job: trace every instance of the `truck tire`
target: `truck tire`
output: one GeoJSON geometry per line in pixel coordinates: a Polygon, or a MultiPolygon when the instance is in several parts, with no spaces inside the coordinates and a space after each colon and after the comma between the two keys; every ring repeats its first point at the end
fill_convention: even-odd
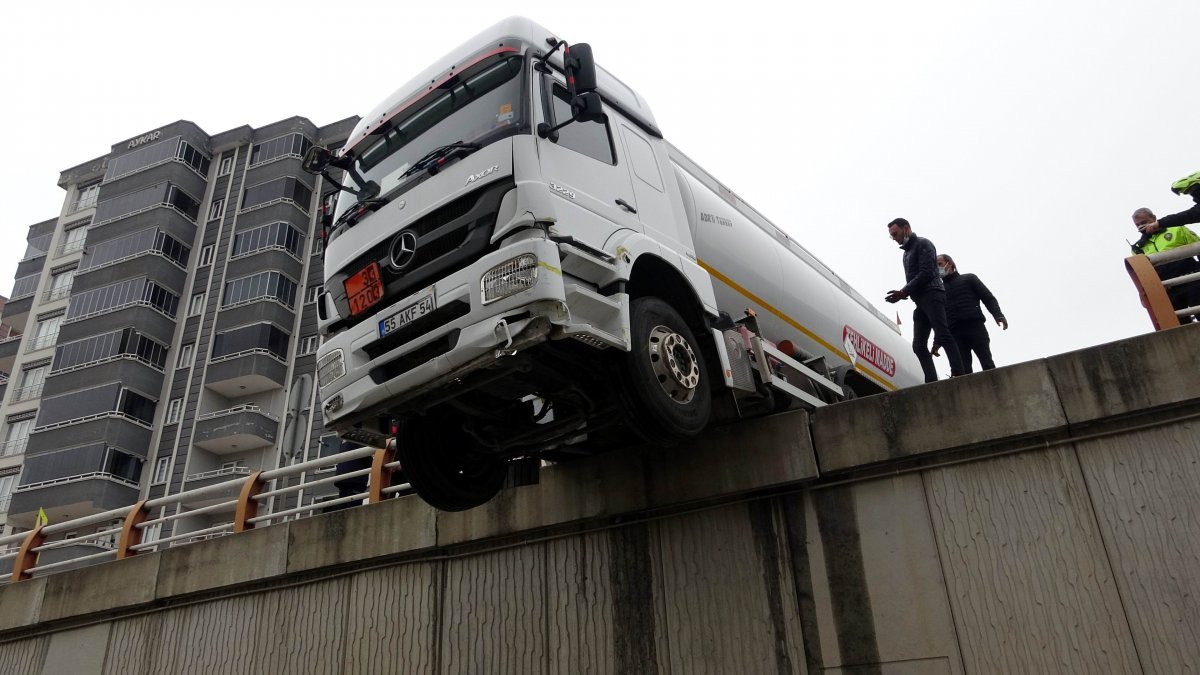
{"type": "Polygon", "coordinates": [[[507,473],[506,463],[481,451],[479,443],[464,431],[453,414],[414,416],[402,419],[396,445],[397,455],[406,478],[416,493],[425,501],[436,508],[445,511],[462,511],[484,504],[495,496],[503,486],[507,473]]]}
{"type": "Polygon", "coordinates": [[[631,351],[622,354],[619,394],[629,425],[648,442],[669,444],[700,433],[708,424],[712,405],[708,373],[701,349],[690,328],[675,309],[658,297],[641,297],[633,300],[630,305],[631,351]]]}

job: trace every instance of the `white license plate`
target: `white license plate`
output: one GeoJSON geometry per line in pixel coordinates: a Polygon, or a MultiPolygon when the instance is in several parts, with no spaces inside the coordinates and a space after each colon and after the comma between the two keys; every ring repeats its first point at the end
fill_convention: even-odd
{"type": "Polygon", "coordinates": [[[424,297],[415,303],[395,313],[379,322],[378,332],[380,337],[384,337],[433,311],[435,307],[434,298],[432,294],[424,297]]]}

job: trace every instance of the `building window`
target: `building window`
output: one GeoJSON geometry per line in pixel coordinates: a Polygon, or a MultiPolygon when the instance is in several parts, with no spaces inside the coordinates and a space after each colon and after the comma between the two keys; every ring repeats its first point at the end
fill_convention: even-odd
{"type": "Polygon", "coordinates": [[[78,293],[72,296],[67,315],[68,322],[136,305],[150,306],[160,311],[169,317],[174,318],[179,304],[179,297],[146,277],[139,277],[78,293]]]}
{"type": "Polygon", "coordinates": [[[306,336],[301,339],[298,356],[302,356],[312,354],[316,352],[319,345],[319,336],[315,335],[306,336]]]}
{"type": "Polygon", "coordinates": [[[142,543],[151,543],[156,541],[160,538],[163,522],[156,522],[143,528],[142,533],[142,543]]]}
{"type": "Polygon", "coordinates": [[[75,368],[112,360],[119,358],[131,358],[147,364],[160,371],[165,368],[168,347],[130,328],[118,330],[58,345],[55,353],[51,374],[75,368]]]}
{"type": "Polygon", "coordinates": [[[41,396],[48,365],[40,365],[35,367],[23,369],[18,388],[13,391],[10,402],[17,402],[37,398],[41,396]]]}
{"type": "Polygon", "coordinates": [[[194,343],[188,343],[181,345],[176,364],[176,368],[184,368],[192,366],[194,355],[194,343]]]}
{"type": "Polygon", "coordinates": [[[84,246],[88,229],[87,225],[91,222],[90,219],[77,223],[71,223],[65,226],[65,236],[57,252],[58,255],[64,255],[82,249],[84,246]]]}
{"type": "Polygon", "coordinates": [[[274,299],[290,308],[294,305],[297,283],[277,271],[269,271],[237,279],[226,283],[221,307],[227,307],[263,299],[274,299]]]}
{"type": "Polygon", "coordinates": [[[45,301],[49,302],[67,297],[70,295],[74,277],[77,269],[73,267],[70,269],[64,270],[57,273],[52,273],[50,287],[45,293],[45,301]]]}
{"type": "Polygon", "coordinates": [[[208,220],[215,220],[219,219],[223,216],[225,201],[224,199],[220,199],[212,201],[208,214],[208,220]]]}
{"type": "Polygon", "coordinates": [[[193,295],[189,304],[188,313],[188,317],[199,315],[203,313],[205,302],[205,293],[198,293],[193,295]]]}
{"type": "Polygon", "coordinates": [[[323,285],[315,285],[313,286],[309,286],[306,290],[305,303],[312,303],[317,301],[317,300],[323,292],[323,285]]]}
{"type": "Polygon", "coordinates": [[[220,161],[218,172],[217,176],[222,176],[230,174],[232,172],[233,162],[232,156],[224,156],[220,161]]]}
{"type": "Polygon", "coordinates": [[[37,325],[31,342],[28,349],[32,351],[49,347],[55,345],[64,316],[61,309],[58,315],[46,318],[40,320],[37,325]]]}
{"type": "Polygon", "coordinates": [[[14,280],[13,290],[11,294],[10,301],[34,295],[36,292],[41,273],[35,273],[24,277],[19,277],[14,280]]]}
{"type": "Polygon", "coordinates": [[[199,202],[177,186],[165,182],[143,188],[105,200],[97,205],[97,211],[94,221],[97,225],[158,207],[171,207],[194,222],[199,214],[199,202]]]}
{"type": "Polygon", "coordinates": [[[199,174],[206,177],[210,164],[209,158],[189,143],[177,136],[164,141],[141,147],[111,160],[108,164],[104,180],[109,181],[170,161],[178,161],[186,165],[199,174]]]}
{"type": "MultiPolygon", "coordinates": [[[[17,471],[0,476],[0,513],[6,512],[10,505],[12,492],[19,474],[19,467],[14,467],[17,471]]],[[[7,469],[4,471],[12,471],[12,469],[7,469]]]]}
{"type": "Polygon", "coordinates": [[[312,142],[300,134],[293,133],[254,145],[251,150],[250,165],[254,166],[281,157],[303,158],[312,142]]]}
{"type": "Polygon", "coordinates": [[[247,255],[266,249],[279,249],[286,250],[299,260],[303,246],[304,234],[299,230],[287,222],[275,222],[237,233],[234,239],[231,257],[235,258],[247,255]]]}
{"type": "Polygon", "coordinates": [[[21,419],[8,421],[3,444],[0,448],[0,456],[10,456],[23,453],[26,447],[30,431],[33,427],[34,419],[32,415],[21,419]]]}
{"type": "Polygon", "coordinates": [[[169,457],[159,457],[156,461],[152,484],[159,484],[166,483],[170,475],[170,462],[171,458],[169,457]]]}
{"type": "Polygon", "coordinates": [[[213,339],[212,355],[214,359],[243,353],[254,350],[265,350],[281,360],[286,360],[290,337],[289,333],[270,323],[258,323],[234,329],[215,335],[213,339]]]}
{"type": "Polygon", "coordinates": [[[141,255],[157,254],[169,260],[182,269],[186,269],[190,251],[190,247],[156,227],[151,227],[134,233],[98,243],[89,249],[80,263],[80,269],[85,271],[122,262],[141,255]]]}
{"type": "Polygon", "coordinates": [[[27,240],[27,247],[21,261],[32,260],[47,255],[53,236],[53,232],[33,237],[27,240]]]}
{"type": "Polygon", "coordinates": [[[96,205],[100,183],[96,182],[89,185],[79,187],[75,201],[72,206],[72,211],[76,211],[92,207],[96,205]]]}
{"type": "Polygon", "coordinates": [[[295,177],[283,177],[246,188],[243,193],[241,209],[246,210],[282,201],[290,201],[307,214],[312,195],[312,189],[295,177]]]}
{"type": "Polygon", "coordinates": [[[201,267],[209,265],[213,262],[215,251],[215,245],[208,245],[203,247],[200,253],[198,264],[201,267]]]}
{"type": "Polygon", "coordinates": [[[181,397],[170,400],[164,424],[174,424],[179,422],[182,416],[182,410],[183,400],[181,397]]]}

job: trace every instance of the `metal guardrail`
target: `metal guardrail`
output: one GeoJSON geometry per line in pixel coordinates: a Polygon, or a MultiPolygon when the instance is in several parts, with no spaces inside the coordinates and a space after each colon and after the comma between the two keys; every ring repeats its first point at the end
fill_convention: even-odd
{"type": "Polygon", "coordinates": [[[1126,258],[1125,263],[1126,269],[1139,293],[1142,304],[1147,310],[1156,331],[1181,325],[1179,318],[1200,313],[1200,306],[1178,309],[1174,308],[1167,294],[1167,289],[1189,283],[1200,283],[1200,272],[1180,276],[1165,280],[1159,276],[1157,268],[1164,264],[1200,255],[1200,243],[1175,248],[1165,252],[1146,255],[1136,255],[1126,258]]]}
{"type": "Polygon", "coordinates": [[[125,558],[166,545],[182,544],[237,533],[279,520],[309,516],[328,507],[359,502],[377,503],[410,488],[406,483],[392,485],[393,475],[399,467],[392,450],[364,447],[276,469],[255,472],[245,479],[235,479],[150,500],[144,500],[132,505],[60,523],[39,525],[29,532],[0,537],[0,565],[12,564],[11,582],[19,582],[33,576],[86,563],[125,558]],[[367,491],[317,503],[271,511],[274,498],[360,476],[368,476],[367,491]],[[202,514],[226,511],[232,508],[235,512],[231,522],[161,538],[145,538],[146,530],[157,531],[165,524],[202,514]],[[116,548],[45,565],[37,564],[41,552],[83,544],[103,546],[95,542],[116,535],[118,542],[116,548]],[[364,457],[372,457],[371,467],[332,476],[309,479],[317,470],[364,457]],[[238,498],[180,513],[180,505],[205,496],[226,494],[234,487],[238,488],[238,498]],[[123,525],[67,539],[51,540],[54,535],[80,531],[85,527],[122,519],[123,525]],[[153,519],[151,511],[174,505],[174,513],[153,519]],[[293,476],[302,478],[294,484],[288,484],[293,476]]]}

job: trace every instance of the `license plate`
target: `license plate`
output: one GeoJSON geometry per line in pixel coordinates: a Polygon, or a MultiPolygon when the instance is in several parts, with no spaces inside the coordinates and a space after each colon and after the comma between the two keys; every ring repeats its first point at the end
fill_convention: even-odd
{"type": "Polygon", "coordinates": [[[345,280],[344,284],[349,302],[351,314],[356,315],[368,309],[380,301],[384,295],[384,288],[378,263],[373,262],[345,280]]]}
{"type": "Polygon", "coordinates": [[[379,322],[379,336],[383,337],[428,314],[435,309],[434,295],[427,295],[415,303],[395,313],[379,322]]]}

